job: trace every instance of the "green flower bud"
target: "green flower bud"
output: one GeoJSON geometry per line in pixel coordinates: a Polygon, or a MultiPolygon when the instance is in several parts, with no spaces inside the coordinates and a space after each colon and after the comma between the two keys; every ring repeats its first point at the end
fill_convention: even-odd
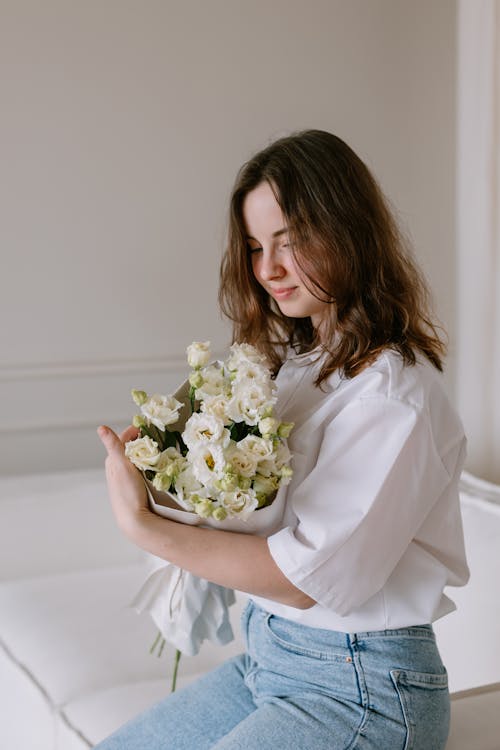
{"type": "Polygon", "coordinates": [[[286,466],[283,466],[280,473],[280,484],[288,484],[290,480],[293,475],[293,471],[290,467],[286,466]]]}
{"type": "Polygon", "coordinates": [[[169,491],[171,484],[171,478],[166,472],[162,472],[156,474],[153,480],[153,485],[157,490],[162,491],[169,491]]]}
{"type": "Polygon", "coordinates": [[[271,494],[276,490],[278,485],[276,477],[271,476],[269,477],[265,477],[257,474],[253,482],[253,488],[258,495],[260,494],[266,496],[266,497],[271,494]]]}
{"type": "Polygon", "coordinates": [[[147,401],[148,397],[146,392],[145,391],[133,389],[131,392],[132,397],[137,406],[141,406],[147,401]]]}
{"type": "Polygon", "coordinates": [[[211,516],[213,509],[213,502],[207,499],[203,499],[199,498],[198,502],[196,502],[195,507],[195,511],[199,516],[203,518],[207,518],[211,516]]]}
{"type": "Polygon", "coordinates": [[[281,438],[288,438],[294,426],[294,422],[285,422],[281,423],[278,429],[278,436],[281,438]]]}
{"type": "Polygon", "coordinates": [[[224,521],[227,516],[227,511],[221,506],[219,506],[214,509],[212,514],[213,518],[217,520],[218,521],[224,521]]]}
{"type": "Polygon", "coordinates": [[[135,415],[133,418],[132,423],[134,427],[139,428],[139,429],[147,426],[147,422],[145,418],[141,415],[135,415]]]}
{"type": "Polygon", "coordinates": [[[167,466],[164,470],[164,474],[171,479],[173,479],[178,472],[178,470],[174,462],[173,462],[167,466]]]}
{"type": "Polygon", "coordinates": [[[237,489],[238,485],[238,480],[237,476],[227,474],[219,483],[221,491],[231,492],[237,489]]]}
{"type": "Polygon", "coordinates": [[[271,417],[267,417],[260,420],[258,424],[259,431],[263,437],[268,437],[276,434],[278,428],[280,423],[275,419],[271,417]]]}
{"type": "Polygon", "coordinates": [[[271,406],[267,406],[263,411],[261,415],[261,419],[269,418],[273,416],[273,407],[271,406]]]}
{"type": "Polygon", "coordinates": [[[239,477],[238,485],[237,485],[240,489],[244,491],[250,489],[252,483],[252,479],[251,478],[243,477],[239,477]]]}
{"type": "Polygon", "coordinates": [[[196,389],[200,388],[204,381],[202,374],[198,371],[195,371],[190,374],[189,378],[189,382],[192,387],[192,388],[196,389]]]}

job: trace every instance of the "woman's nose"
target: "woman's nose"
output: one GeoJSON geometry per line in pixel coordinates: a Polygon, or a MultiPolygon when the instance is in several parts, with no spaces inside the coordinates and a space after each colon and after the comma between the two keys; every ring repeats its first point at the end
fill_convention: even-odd
{"type": "Polygon", "coordinates": [[[260,274],[263,279],[267,281],[278,278],[282,278],[286,274],[286,270],[280,261],[275,252],[263,250],[262,253],[260,269],[260,274]]]}

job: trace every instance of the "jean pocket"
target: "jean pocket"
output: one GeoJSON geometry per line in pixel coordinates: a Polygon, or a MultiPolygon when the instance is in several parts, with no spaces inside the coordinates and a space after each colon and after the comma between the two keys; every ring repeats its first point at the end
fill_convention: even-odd
{"type": "Polygon", "coordinates": [[[444,750],[449,731],[450,705],[447,673],[428,673],[405,670],[395,669],[390,671],[390,675],[398,695],[406,729],[406,741],[403,750],[444,750]]]}
{"type": "Polygon", "coordinates": [[[335,646],[329,642],[329,632],[322,629],[314,629],[275,615],[269,614],[266,619],[265,624],[267,629],[268,637],[278,646],[282,649],[296,655],[300,655],[318,660],[345,663],[351,663],[352,659],[347,648],[337,650],[335,646]]]}

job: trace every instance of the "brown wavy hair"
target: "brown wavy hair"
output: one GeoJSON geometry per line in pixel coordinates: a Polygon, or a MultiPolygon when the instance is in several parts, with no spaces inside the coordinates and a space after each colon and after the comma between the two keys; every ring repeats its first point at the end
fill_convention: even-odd
{"type": "Polygon", "coordinates": [[[385,349],[397,350],[407,365],[415,365],[417,352],[421,352],[438,370],[442,371],[445,346],[441,336],[442,330],[433,319],[427,285],[376,181],[366,166],[347,144],[335,135],[320,130],[307,130],[277,140],[244,164],[237,176],[230,202],[227,247],[221,264],[219,300],[223,313],[233,321],[233,341],[251,343],[266,355],[274,371],[278,371],[290,346],[298,352],[305,352],[320,345],[327,355],[317,380],[319,386],[334,370],[341,369],[347,378],[357,374],[385,349]],[[284,216],[294,259],[309,291],[321,300],[331,304],[331,313],[325,321],[320,340],[309,318],[287,318],[255,278],[252,269],[243,213],[245,196],[263,182],[271,186],[284,216]]]}

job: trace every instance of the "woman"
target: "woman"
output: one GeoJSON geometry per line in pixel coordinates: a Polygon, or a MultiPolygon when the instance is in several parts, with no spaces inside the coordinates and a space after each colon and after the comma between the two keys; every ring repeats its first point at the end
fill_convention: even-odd
{"type": "Polygon", "coordinates": [[[152,553],[213,582],[251,594],[242,622],[248,651],[165,700],[99,745],[100,750],[282,748],[357,748],[439,750],[445,747],[449,716],[448,678],[437,649],[431,623],[455,607],[443,593],[445,585],[464,585],[467,575],[457,488],[466,448],[462,427],[444,392],[440,376],[444,348],[428,309],[425,284],[403,242],[382,195],[368,169],[342,140],[323,131],[306,131],[276,141],[242,167],[231,198],[228,247],[221,267],[221,307],[234,322],[234,340],[254,344],[265,354],[277,377],[279,418],[296,424],[288,443],[293,455],[294,478],[289,486],[282,528],[267,538],[179,525],[150,512],[142,479],[124,455],[123,443],[137,435],[131,427],[119,439],[108,427],[98,430],[109,455],[106,462],[110,497],[118,525],[133,542],[152,553]]]}

